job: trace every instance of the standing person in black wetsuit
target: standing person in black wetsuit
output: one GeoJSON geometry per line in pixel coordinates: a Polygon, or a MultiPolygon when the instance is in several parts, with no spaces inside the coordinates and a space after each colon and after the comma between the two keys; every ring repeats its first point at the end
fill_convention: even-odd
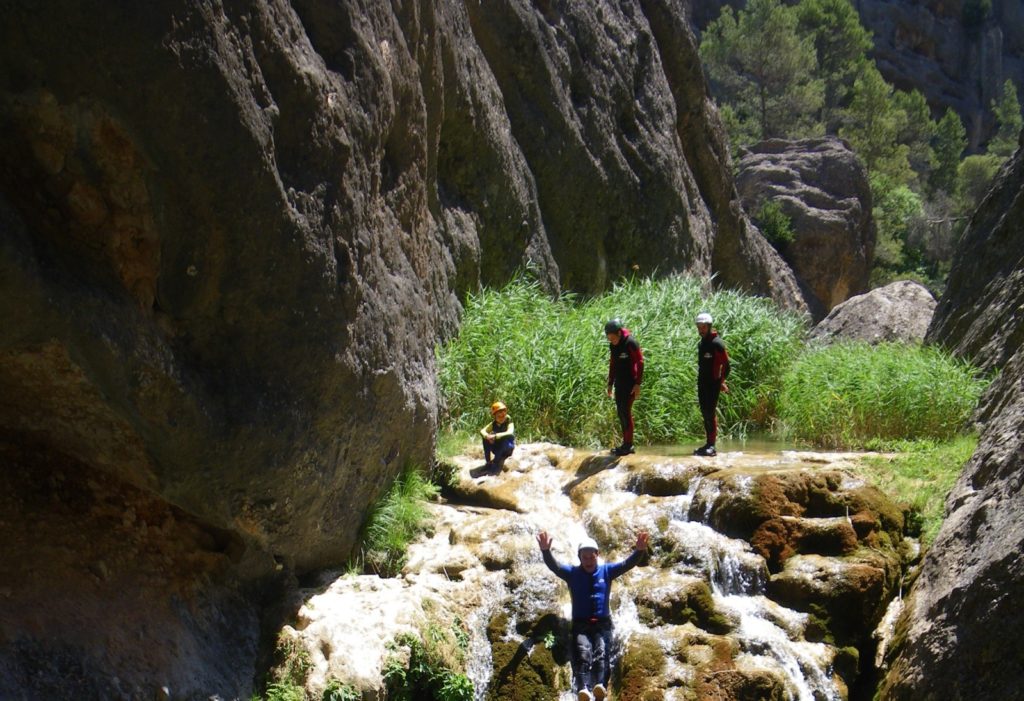
{"type": "Polygon", "coordinates": [[[697,385],[698,401],[703,420],[706,437],[706,444],[694,451],[694,455],[712,457],[716,455],[717,422],[716,411],[720,392],[729,392],[726,381],[730,368],[729,357],[724,343],[712,325],[712,316],[706,312],[701,312],[696,319],[696,326],[700,336],[698,347],[698,366],[697,385]]]}
{"type": "Polygon", "coordinates": [[[633,402],[639,397],[644,367],[644,360],[641,348],[628,329],[624,328],[621,320],[616,318],[608,321],[605,325],[605,332],[610,348],[610,360],[606,395],[612,396],[614,387],[614,397],[623,437],[621,445],[611,450],[614,455],[624,456],[634,452],[633,442],[634,424],[632,413],[633,402]]]}
{"type": "Polygon", "coordinates": [[[572,626],[573,646],[572,667],[579,701],[602,701],[607,698],[611,666],[612,625],[610,606],[611,582],[640,563],[647,549],[649,538],[647,531],[639,533],[632,553],[624,560],[611,564],[598,562],[599,547],[594,539],[587,537],[578,546],[579,566],[558,563],[551,552],[552,538],[543,531],[538,534],[537,539],[545,565],[569,586],[572,609],[572,626]]]}

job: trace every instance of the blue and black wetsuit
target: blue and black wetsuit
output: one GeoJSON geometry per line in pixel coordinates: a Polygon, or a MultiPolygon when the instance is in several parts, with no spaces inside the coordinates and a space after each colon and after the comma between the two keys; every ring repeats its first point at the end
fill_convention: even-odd
{"type": "Polygon", "coordinates": [[[559,564],[549,550],[542,550],[545,565],[557,576],[566,582],[569,588],[572,602],[572,633],[574,645],[573,667],[577,690],[590,689],[598,683],[608,686],[611,667],[612,624],[609,604],[612,581],[640,563],[645,551],[636,550],[622,562],[608,564],[599,564],[593,573],[586,572],[582,566],[571,566],[559,564]]]}

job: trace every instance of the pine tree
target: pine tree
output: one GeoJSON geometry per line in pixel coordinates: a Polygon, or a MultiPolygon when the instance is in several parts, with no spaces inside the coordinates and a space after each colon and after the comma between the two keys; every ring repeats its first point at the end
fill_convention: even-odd
{"type": "Polygon", "coordinates": [[[849,141],[870,172],[875,175],[883,175],[896,185],[903,185],[914,179],[908,160],[909,147],[899,142],[898,137],[906,128],[907,114],[898,107],[892,96],[893,90],[874,66],[869,66],[855,82],[852,101],[848,110],[848,124],[840,130],[840,135],[849,141]]]}
{"type": "Polygon", "coordinates": [[[1018,145],[1018,139],[1024,125],[1016,88],[1012,80],[1007,79],[1004,83],[1000,99],[991,103],[998,127],[996,135],[992,138],[988,146],[988,153],[1003,158],[1008,158],[1013,155],[1018,145]]]}
{"type": "Polygon", "coordinates": [[[777,0],[751,0],[746,9],[736,14],[727,5],[719,17],[705,29],[700,51],[716,96],[721,102],[731,106],[731,115],[750,140],[778,137],[798,137],[822,132],[816,117],[823,100],[823,83],[814,77],[817,63],[813,45],[809,39],[801,39],[796,32],[797,19],[794,11],[777,0]]]}
{"type": "Polygon", "coordinates": [[[924,95],[915,89],[911,92],[896,91],[893,96],[895,106],[906,114],[903,127],[897,135],[897,140],[908,147],[908,162],[920,182],[926,182],[935,165],[935,156],[931,143],[936,133],[936,124],[931,117],[931,112],[924,95]]]}
{"type": "Polygon", "coordinates": [[[952,196],[956,196],[958,168],[960,163],[961,156],[967,144],[966,131],[958,115],[949,107],[937,126],[934,142],[934,150],[936,158],[936,166],[931,175],[929,183],[934,191],[943,191],[952,196]]]}
{"type": "Polygon", "coordinates": [[[795,8],[798,21],[797,31],[802,36],[809,36],[814,43],[818,66],[816,76],[822,80],[824,85],[824,102],[823,109],[826,128],[830,133],[836,133],[840,125],[842,109],[848,105],[851,98],[855,80],[861,75],[868,62],[867,53],[872,47],[871,35],[861,24],[858,13],[849,0],[802,0],[795,8]]]}

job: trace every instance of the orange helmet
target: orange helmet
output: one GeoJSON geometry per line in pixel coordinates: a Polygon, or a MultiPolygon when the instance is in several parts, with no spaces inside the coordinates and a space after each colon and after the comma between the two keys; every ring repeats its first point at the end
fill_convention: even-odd
{"type": "Polygon", "coordinates": [[[490,409],[492,416],[500,411],[507,411],[507,407],[502,401],[497,401],[492,404],[490,409]]]}

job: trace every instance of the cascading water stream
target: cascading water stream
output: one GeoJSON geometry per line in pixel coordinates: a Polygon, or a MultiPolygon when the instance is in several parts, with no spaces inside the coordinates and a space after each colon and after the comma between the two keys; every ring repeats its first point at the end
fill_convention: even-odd
{"type": "MultiPolygon", "coordinates": [[[[480,462],[468,457],[459,461],[460,481],[453,497],[435,506],[432,534],[411,545],[402,578],[383,580],[368,576],[338,580],[303,608],[300,629],[294,632],[310,651],[315,670],[310,682],[322,686],[329,677],[358,681],[362,689],[381,689],[380,666],[390,653],[387,642],[434,619],[436,626],[463,626],[468,638],[463,667],[478,701],[564,690],[568,684],[570,603],[566,586],[542,564],[536,535],[545,530],[554,540],[551,551],[560,562],[577,565],[576,545],[587,535],[601,542],[603,561],[626,558],[640,530],[649,531],[653,550],[647,564],[624,575],[613,587],[613,617],[617,654],[653,654],[657,666],[640,672],[647,689],[664,691],[668,701],[713,689],[716,683],[748,683],[794,701],[842,701],[848,679],[835,674],[837,647],[805,640],[810,617],[780,603],[780,584],[812,591],[822,580],[841,577],[848,560],[862,577],[886,564],[800,553],[772,576],[765,559],[748,542],[719,533],[739,527],[726,521],[745,508],[763,509],[757,480],[767,471],[790,478],[794,493],[805,494],[811,482],[860,489],[853,480],[823,477],[821,456],[804,468],[793,455],[750,461],[723,455],[712,463],[689,460],[613,459],[606,456],[578,456],[571,450],[548,444],[522,446],[503,474],[475,477],[470,473],[480,462]]],[[[854,524],[863,525],[865,514],[842,513],[775,517],[780,527],[805,529],[819,539],[840,532],[855,537],[854,524]]],[[[626,666],[617,661],[623,691],[627,688],[626,666]]],[[[575,701],[571,691],[559,691],[559,701],[575,701]]]]}

